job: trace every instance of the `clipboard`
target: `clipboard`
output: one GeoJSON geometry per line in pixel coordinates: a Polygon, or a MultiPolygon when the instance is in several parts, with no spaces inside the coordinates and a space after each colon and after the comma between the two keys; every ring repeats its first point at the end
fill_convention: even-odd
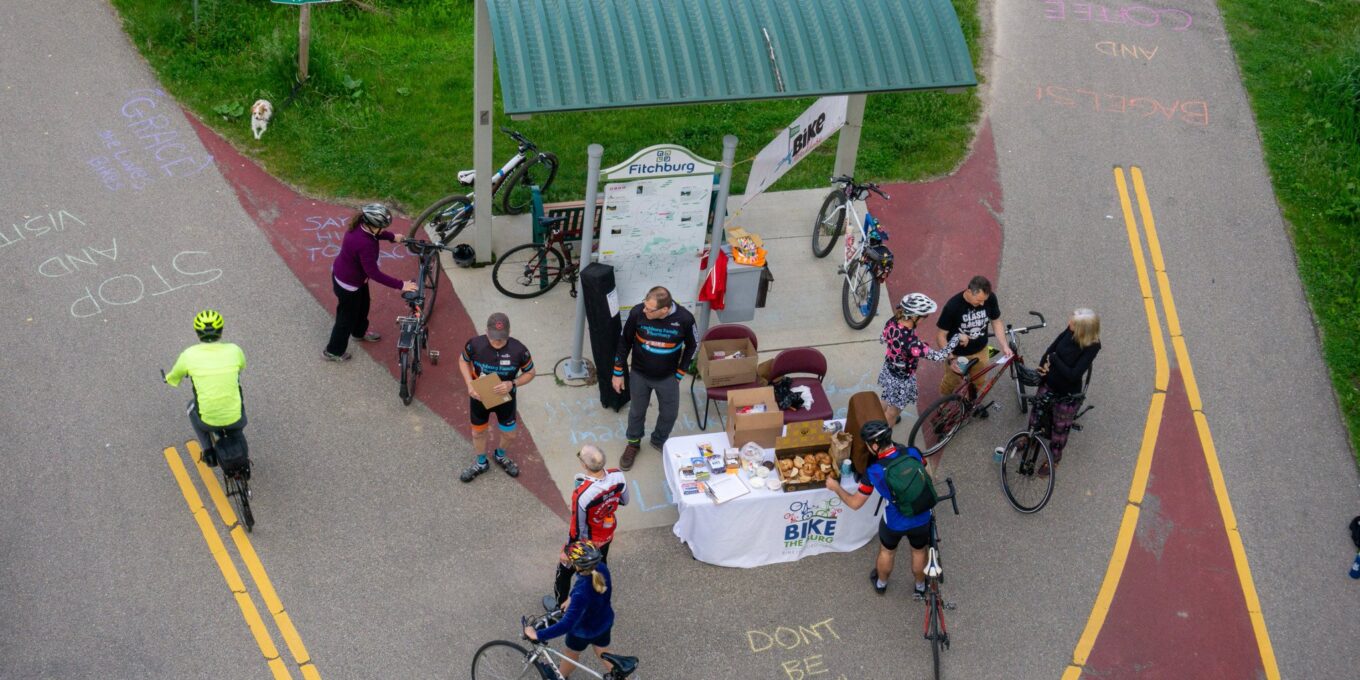
{"type": "Polygon", "coordinates": [[[493,391],[494,387],[502,382],[500,375],[490,373],[475,379],[472,383],[473,388],[485,408],[490,409],[509,402],[512,398],[510,393],[498,394],[493,391]]]}

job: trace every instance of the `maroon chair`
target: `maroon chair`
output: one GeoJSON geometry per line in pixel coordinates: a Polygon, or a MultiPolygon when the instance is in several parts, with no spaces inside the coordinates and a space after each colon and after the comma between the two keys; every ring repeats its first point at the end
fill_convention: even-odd
{"type": "Polygon", "coordinates": [[[791,377],[791,387],[808,386],[813,397],[812,409],[798,409],[790,411],[784,411],[786,423],[831,419],[834,413],[826,393],[822,385],[827,369],[826,357],[816,349],[808,347],[784,349],[774,358],[769,377],[772,383],[782,377],[794,374],[809,374],[816,377],[791,377]]]}
{"type": "MultiPolygon", "coordinates": [[[[759,380],[750,383],[720,387],[705,386],[705,406],[702,417],[699,412],[697,398],[694,389],[698,377],[697,372],[692,378],[690,391],[696,419],[699,420],[699,427],[703,430],[707,429],[709,411],[714,402],[726,402],[728,390],[733,390],[761,387],[759,380]]],[[[755,333],[749,328],[740,324],[721,324],[710,328],[704,333],[703,341],[716,340],[747,339],[758,351],[758,342],[755,333]]],[[[725,426],[721,408],[718,412],[719,421],[725,426]]]]}

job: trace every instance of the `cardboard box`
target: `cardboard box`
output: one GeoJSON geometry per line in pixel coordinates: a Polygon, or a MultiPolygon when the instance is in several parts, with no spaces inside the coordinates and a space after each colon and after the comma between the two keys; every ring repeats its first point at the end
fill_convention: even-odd
{"type": "Polygon", "coordinates": [[[503,380],[496,374],[490,373],[473,380],[472,386],[484,406],[488,409],[494,408],[510,401],[512,396],[508,393],[499,395],[492,390],[503,380]]]}
{"type": "MultiPolygon", "coordinates": [[[[870,454],[859,434],[862,424],[874,420],[886,420],[879,397],[875,392],[865,391],[853,395],[849,402],[845,430],[853,436],[850,458],[857,476],[864,476],[869,462],[870,454]]],[[[894,439],[901,442],[906,438],[894,428],[894,439]]]]}
{"type": "Polygon", "coordinates": [[[791,447],[776,450],[776,469],[782,481],[783,492],[792,492],[825,487],[825,480],[829,477],[838,478],[839,474],[829,454],[829,440],[826,444],[791,447]],[[785,471],[779,461],[792,460],[799,457],[815,457],[822,454],[826,455],[826,461],[819,460],[814,464],[816,468],[807,481],[801,481],[797,470],[785,471]],[[824,471],[819,467],[822,462],[826,463],[830,469],[824,471]]]}
{"type": "Polygon", "coordinates": [[[747,337],[738,339],[708,340],[701,343],[698,353],[698,372],[706,387],[723,387],[753,383],[757,381],[757,371],[758,359],[756,350],[747,337]],[[730,356],[739,351],[742,358],[713,358],[715,353],[721,353],[725,356],[730,356]]]}
{"type": "Polygon", "coordinates": [[[750,441],[766,448],[773,448],[778,437],[782,435],[784,414],[779,409],[774,397],[773,387],[762,387],[748,389],[733,390],[728,392],[727,411],[727,435],[732,446],[739,447],[750,441]],[[756,404],[763,404],[766,408],[764,413],[738,413],[742,408],[756,404]]]}

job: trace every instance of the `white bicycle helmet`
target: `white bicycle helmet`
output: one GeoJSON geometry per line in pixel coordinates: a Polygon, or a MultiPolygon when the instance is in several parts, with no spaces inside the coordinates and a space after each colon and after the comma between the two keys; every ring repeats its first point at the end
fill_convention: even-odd
{"type": "Polygon", "coordinates": [[[937,310],[937,304],[929,297],[921,293],[910,293],[902,298],[898,306],[906,315],[923,317],[929,315],[937,310]]]}
{"type": "Polygon", "coordinates": [[[372,203],[364,205],[361,209],[363,221],[369,225],[381,229],[386,229],[392,223],[392,217],[388,207],[381,203],[372,203]]]}

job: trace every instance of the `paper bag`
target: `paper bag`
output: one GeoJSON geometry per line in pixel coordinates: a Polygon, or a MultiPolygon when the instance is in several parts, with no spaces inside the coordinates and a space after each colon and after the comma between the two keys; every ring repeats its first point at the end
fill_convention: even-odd
{"type": "Polygon", "coordinates": [[[842,462],[850,457],[853,439],[852,434],[845,432],[838,432],[832,435],[829,451],[833,467],[832,476],[839,479],[842,462]]]}

